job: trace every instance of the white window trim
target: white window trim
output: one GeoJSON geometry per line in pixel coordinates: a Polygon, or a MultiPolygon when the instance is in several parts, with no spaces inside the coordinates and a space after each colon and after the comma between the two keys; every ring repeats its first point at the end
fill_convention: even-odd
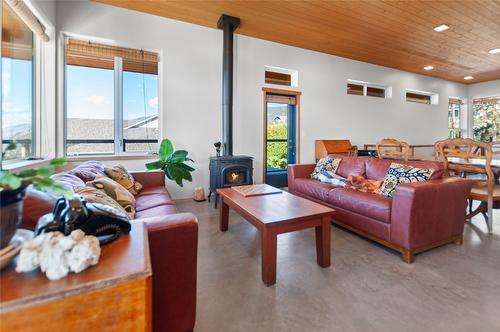
{"type": "MultiPolygon", "coordinates": [[[[161,49],[159,50],[146,49],[143,47],[124,42],[125,43],[118,42],[114,40],[75,34],[61,31],[58,36],[58,53],[57,57],[58,81],[58,88],[57,105],[58,103],[57,117],[58,123],[63,125],[57,125],[56,146],[57,144],[56,155],[60,157],[73,158],[81,158],[83,159],[95,157],[108,159],[124,157],[128,158],[147,156],[153,155],[147,152],[125,152],[121,151],[122,139],[123,133],[121,129],[117,130],[118,123],[121,127],[121,122],[115,121],[115,141],[113,154],[105,154],[74,156],[67,156],[66,149],[66,139],[67,135],[66,120],[66,97],[67,93],[66,74],[66,49],[65,44],[66,38],[71,38],[91,40],[100,43],[115,45],[119,45],[123,47],[147,50],[158,54],[158,82],[157,86],[158,92],[158,144],[163,140],[163,97],[161,93],[163,90],[163,53],[161,49]],[[120,137],[119,144],[116,144],[118,134],[120,137]]],[[[116,99],[114,103],[115,120],[117,119],[116,114],[118,109],[116,99]]],[[[120,76],[121,93],[121,97],[123,92],[123,83],[120,76]]],[[[114,80],[117,74],[115,69],[114,80]]],[[[116,93],[114,93],[114,98],[117,98],[116,93]]],[[[122,119],[122,113],[118,116],[122,119]]]]}
{"type": "MultiPolygon", "coordinates": [[[[352,84],[359,85],[363,86],[363,95],[361,96],[368,97],[372,97],[380,99],[389,99],[392,98],[392,87],[390,86],[385,85],[377,83],[373,83],[364,81],[349,79],[348,78],[347,83],[348,84],[352,84]],[[385,91],[384,96],[383,98],[381,97],[368,96],[367,91],[369,87],[377,88],[378,89],[382,89],[385,91]]],[[[356,96],[355,94],[352,95],[356,96]]]]}

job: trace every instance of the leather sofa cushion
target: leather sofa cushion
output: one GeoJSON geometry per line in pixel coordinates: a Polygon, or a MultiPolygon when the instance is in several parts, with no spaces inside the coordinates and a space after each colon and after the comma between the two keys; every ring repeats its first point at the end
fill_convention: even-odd
{"type": "Polygon", "coordinates": [[[428,160],[416,161],[398,161],[394,160],[382,159],[370,157],[366,162],[366,176],[367,178],[379,181],[383,181],[386,174],[387,170],[393,162],[399,163],[404,165],[408,165],[420,168],[429,168],[434,170],[430,178],[430,180],[441,178],[443,175],[443,165],[441,162],[428,160]]]}
{"type": "Polygon", "coordinates": [[[136,212],[142,211],[162,205],[173,205],[175,204],[169,195],[165,194],[165,188],[163,194],[156,194],[142,195],[136,196],[136,200],[135,205],[136,212]]]}
{"type": "Polygon", "coordinates": [[[137,211],[135,215],[135,219],[146,218],[162,216],[178,213],[178,208],[174,205],[162,205],[154,207],[145,210],[139,211],[137,211]]]}
{"type": "Polygon", "coordinates": [[[329,193],[327,202],[331,204],[367,217],[375,219],[390,224],[392,200],[378,194],[362,192],[350,189],[336,188],[329,193]]]}
{"type": "Polygon", "coordinates": [[[326,202],[327,200],[329,191],[335,188],[335,187],[329,184],[308,178],[296,178],[294,181],[294,190],[300,193],[319,200],[326,202]]]}
{"type": "Polygon", "coordinates": [[[170,196],[168,192],[165,187],[166,186],[160,185],[158,186],[154,186],[143,188],[140,193],[136,196],[136,198],[140,196],[155,194],[162,194],[170,196]]]}
{"type": "Polygon", "coordinates": [[[366,157],[350,157],[342,155],[331,154],[332,157],[342,159],[336,172],[339,175],[345,178],[352,176],[365,176],[365,163],[368,158],[366,157]]]}
{"type": "Polygon", "coordinates": [[[103,163],[99,161],[88,161],[81,164],[75,168],[69,171],[68,173],[76,176],[84,182],[92,181],[98,176],[106,176],[103,163]]]}

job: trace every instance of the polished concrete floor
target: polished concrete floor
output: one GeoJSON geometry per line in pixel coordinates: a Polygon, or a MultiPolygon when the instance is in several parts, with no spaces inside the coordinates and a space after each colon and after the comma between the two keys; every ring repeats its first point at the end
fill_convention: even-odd
{"type": "Polygon", "coordinates": [[[487,332],[500,331],[500,213],[496,214],[495,233],[488,236],[483,218],[478,217],[465,227],[464,245],[460,246],[450,244],[416,256],[416,261],[410,265],[403,262],[395,252],[332,225],[332,266],[324,269],[316,264],[314,230],[308,230],[280,235],[278,241],[277,284],[268,288],[261,282],[260,241],[258,230],[231,211],[229,232],[221,233],[218,228],[218,211],[206,202],[199,203],[183,199],[177,203],[180,210],[194,212],[199,220],[198,289],[196,331],[382,331],[425,332],[442,331],[487,332]]]}

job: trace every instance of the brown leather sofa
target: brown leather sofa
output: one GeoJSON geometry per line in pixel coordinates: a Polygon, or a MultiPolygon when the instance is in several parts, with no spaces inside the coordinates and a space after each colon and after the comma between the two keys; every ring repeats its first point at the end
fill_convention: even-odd
{"type": "MultiPolygon", "coordinates": [[[[179,213],[165,186],[165,177],[162,171],[145,171],[143,172],[133,172],[133,177],[143,185],[143,189],[136,197],[136,215],[132,223],[141,222],[146,224],[148,231],[149,243],[153,274],[153,331],[158,332],[162,331],[183,332],[193,330],[195,323],[196,301],[198,224],[196,217],[190,213],[179,213]]],[[[52,211],[56,198],[50,195],[32,189],[28,189],[23,208],[23,228],[34,229],[37,221],[40,216],[52,211]]],[[[54,175],[53,179],[74,188],[94,179],[98,175],[104,175],[104,167],[101,162],[91,161],[83,164],[67,172],[54,175]]]]}
{"type": "MultiPolygon", "coordinates": [[[[435,161],[405,161],[400,163],[418,167],[435,169],[429,181],[401,185],[397,187],[392,199],[381,195],[337,187],[311,179],[310,175],[315,168],[315,164],[292,165],[288,167],[288,188],[290,192],[334,208],[336,213],[332,222],[400,252],[404,261],[411,263],[417,253],[451,242],[461,244],[464,226],[467,197],[471,187],[471,181],[458,178],[443,178],[443,164],[435,161]]],[[[349,157],[332,155],[342,159],[337,172],[341,176],[361,175],[369,179],[383,180],[392,161],[369,157],[349,157]]]]}

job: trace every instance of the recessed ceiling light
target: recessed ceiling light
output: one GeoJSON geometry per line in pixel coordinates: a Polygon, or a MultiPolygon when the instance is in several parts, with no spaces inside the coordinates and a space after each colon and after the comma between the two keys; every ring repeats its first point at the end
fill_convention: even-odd
{"type": "Polygon", "coordinates": [[[496,54],[500,53],[500,48],[495,48],[497,49],[493,49],[488,52],[490,54],[496,54]]]}
{"type": "Polygon", "coordinates": [[[444,31],[450,28],[449,27],[449,26],[445,24],[444,24],[437,26],[433,28],[435,31],[440,32],[444,31]]]}
{"type": "Polygon", "coordinates": [[[432,66],[425,66],[424,69],[425,70],[429,71],[434,69],[434,67],[432,66]]]}
{"type": "Polygon", "coordinates": [[[465,75],[464,80],[472,80],[473,78],[473,76],[466,76],[465,75]]]}

